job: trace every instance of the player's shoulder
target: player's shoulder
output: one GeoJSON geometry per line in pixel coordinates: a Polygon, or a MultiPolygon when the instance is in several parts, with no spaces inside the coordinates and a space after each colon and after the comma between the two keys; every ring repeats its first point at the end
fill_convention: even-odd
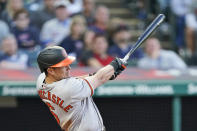
{"type": "Polygon", "coordinates": [[[76,77],[68,77],[70,78],[63,79],[62,82],[65,83],[65,82],[70,84],[74,84],[72,85],[80,83],[84,80],[82,78],[76,77]]]}
{"type": "Polygon", "coordinates": [[[37,89],[41,88],[43,82],[46,76],[45,77],[45,73],[42,73],[38,76],[36,84],[37,89]]]}
{"type": "Polygon", "coordinates": [[[72,92],[74,91],[72,90],[76,90],[79,89],[84,86],[84,80],[80,78],[74,77],[68,77],[70,78],[63,79],[57,82],[55,86],[59,88],[56,89],[61,89],[61,91],[72,92]]]}

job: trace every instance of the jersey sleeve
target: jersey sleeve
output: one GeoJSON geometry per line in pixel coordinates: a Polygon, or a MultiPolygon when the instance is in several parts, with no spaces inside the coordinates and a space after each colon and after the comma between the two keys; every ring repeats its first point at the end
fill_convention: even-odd
{"type": "Polygon", "coordinates": [[[80,78],[74,78],[75,80],[74,79],[71,89],[72,87],[71,91],[71,95],[72,99],[76,99],[81,100],[93,95],[94,91],[94,89],[91,84],[90,84],[88,80],[80,78]]]}

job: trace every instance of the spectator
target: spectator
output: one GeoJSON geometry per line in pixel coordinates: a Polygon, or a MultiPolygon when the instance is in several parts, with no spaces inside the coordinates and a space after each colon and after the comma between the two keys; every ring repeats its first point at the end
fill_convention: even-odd
{"type": "Polygon", "coordinates": [[[66,7],[70,4],[63,0],[60,0],[55,2],[55,10],[56,18],[53,19],[48,21],[44,24],[42,29],[41,32],[41,38],[42,42],[46,44],[47,46],[47,43],[56,43],[54,44],[59,45],[61,41],[62,41],[64,37],[68,36],[70,32],[69,29],[70,29],[71,19],[69,17],[69,13],[66,7]]]}
{"type": "MultiPolygon", "coordinates": [[[[143,21],[147,20],[148,16],[148,14],[145,6],[146,4],[145,0],[138,0],[136,4],[138,9],[138,11],[137,18],[141,20],[142,21],[143,21]]],[[[152,5],[152,4],[151,3],[151,5],[152,5]]]]}
{"type": "Polygon", "coordinates": [[[21,49],[32,50],[37,46],[35,45],[39,45],[40,44],[39,37],[39,31],[35,28],[29,25],[30,23],[29,14],[25,9],[21,9],[17,11],[14,15],[15,26],[12,29],[12,31],[16,37],[18,43],[18,47],[21,49]]]}
{"type": "Polygon", "coordinates": [[[1,28],[0,35],[0,44],[1,42],[3,38],[3,37],[7,36],[10,32],[9,33],[9,28],[7,24],[3,21],[0,20],[0,30],[1,28]]]}
{"type": "Polygon", "coordinates": [[[185,36],[184,32],[185,28],[185,17],[189,12],[190,7],[191,3],[192,0],[171,0],[171,9],[174,16],[173,18],[175,18],[174,22],[175,32],[174,31],[175,35],[175,42],[176,46],[178,49],[179,54],[182,55],[185,51],[185,36]]]}
{"type": "Polygon", "coordinates": [[[36,28],[31,26],[30,24],[30,20],[28,12],[24,9],[19,9],[14,15],[15,26],[12,29],[12,31],[16,37],[18,45],[18,48],[24,52],[29,56],[28,66],[32,67],[36,66],[36,60],[38,52],[40,51],[41,45],[40,46],[39,32],[36,28]]]}
{"type": "Polygon", "coordinates": [[[0,0],[0,17],[1,15],[1,14],[5,9],[7,1],[5,0],[0,0]]]}
{"type": "Polygon", "coordinates": [[[43,6],[43,0],[22,0],[24,1],[24,5],[25,9],[27,9],[29,12],[38,10],[42,8],[43,6]]]}
{"type": "Polygon", "coordinates": [[[70,15],[75,14],[76,14],[82,11],[82,0],[69,0],[70,2],[69,6],[67,8],[70,14],[70,15]]]}
{"type": "Polygon", "coordinates": [[[186,40],[187,44],[188,54],[191,58],[192,55],[194,55],[196,48],[196,44],[197,28],[197,6],[196,4],[197,0],[193,0],[193,3],[191,7],[191,11],[190,13],[186,15],[186,40]]]}
{"type": "MultiPolygon", "coordinates": [[[[110,47],[108,53],[109,51],[109,54],[115,57],[118,57],[123,58],[133,46],[130,41],[131,41],[131,35],[129,31],[129,27],[126,25],[120,25],[115,29],[113,37],[113,42],[114,42],[113,46],[110,47]]],[[[136,50],[130,58],[130,60],[131,58],[133,63],[129,63],[135,65],[138,59],[142,58],[143,54],[143,52],[141,48],[140,48],[136,50]]]]}
{"type": "Polygon", "coordinates": [[[79,16],[74,16],[72,20],[72,22],[70,30],[71,31],[70,35],[69,35],[61,42],[60,46],[61,46],[66,49],[66,50],[68,54],[76,57],[79,58],[80,53],[81,49],[82,51],[83,45],[82,37],[85,31],[86,27],[86,23],[85,19],[81,16],[77,15],[79,16]]]}
{"type": "Polygon", "coordinates": [[[92,43],[93,39],[95,36],[95,32],[93,30],[90,29],[86,30],[86,31],[83,38],[84,48],[83,47],[84,51],[87,50],[92,50],[92,43]]]}
{"type": "Polygon", "coordinates": [[[119,25],[125,25],[126,24],[124,20],[118,17],[114,17],[112,18],[111,18],[109,22],[108,35],[109,46],[110,46],[114,45],[113,38],[112,37],[115,31],[119,25]]]}
{"type": "Polygon", "coordinates": [[[93,25],[90,27],[96,31],[94,32],[101,33],[107,33],[108,29],[109,20],[110,16],[110,13],[108,8],[102,5],[101,5],[97,7],[95,14],[95,21],[93,25]]]}
{"type": "Polygon", "coordinates": [[[86,60],[83,62],[85,62],[84,64],[90,67],[99,68],[104,66],[110,63],[113,59],[113,57],[107,54],[108,44],[108,43],[104,35],[100,34],[96,34],[93,39],[92,44],[92,51],[87,55],[83,55],[86,56],[86,60]]]}
{"type": "Polygon", "coordinates": [[[32,24],[34,25],[39,29],[41,29],[44,23],[49,20],[55,18],[55,13],[54,6],[55,0],[44,0],[44,5],[42,9],[37,11],[32,12],[32,16],[31,14],[32,20],[32,24]]]}
{"type": "Polygon", "coordinates": [[[24,2],[23,4],[23,0],[8,0],[6,10],[3,11],[1,15],[1,19],[3,20],[7,23],[9,27],[12,27],[14,25],[13,20],[14,13],[18,10],[23,8],[24,2]]]}
{"type": "Polygon", "coordinates": [[[91,26],[92,25],[94,21],[95,7],[95,1],[93,0],[83,0],[83,9],[79,14],[85,17],[86,21],[88,26],[91,26]]]}
{"type": "Polygon", "coordinates": [[[79,66],[88,66],[87,60],[89,57],[90,55],[92,58],[92,49],[93,49],[92,45],[93,39],[95,36],[95,32],[93,30],[89,29],[87,29],[84,35],[83,40],[83,44],[84,44],[83,48],[81,52],[81,54],[79,58],[79,66]]]}
{"type": "Polygon", "coordinates": [[[8,35],[10,36],[6,36],[2,41],[1,48],[2,50],[0,52],[0,68],[15,69],[23,69],[27,68],[27,66],[28,56],[25,54],[19,51],[18,52],[17,42],[14,36],[12,35],[8,35]]]}
{"type": "Polygon", "coordinates": [[[145,50],[146,54],[138,63],[138,67],[145,69],[159,69],[163,70],[172,69],[186,69],[187,66],[186,65],[184,62],[175,52],[162,49],[161,48],[160,41],[156,38],[151,38],[147,40],[145,44],[145,50]]]}

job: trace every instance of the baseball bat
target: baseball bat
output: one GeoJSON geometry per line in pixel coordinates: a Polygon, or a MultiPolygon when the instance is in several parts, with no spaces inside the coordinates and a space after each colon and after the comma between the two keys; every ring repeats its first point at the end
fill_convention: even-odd
{"type": "Polygon", "coordinates": [[[127,61],[132,53],[137,49],[138,49],[143,42],[154,32],[154,30],[158,28],[161,23],[162,23],[165,18],[165,15],[163,14],[159,14],[153,21],[146,29],[141,36],[140,36],[135,44],[131,49],[124,57],[122,60],[125,62],[127,62],[127,61]]]}

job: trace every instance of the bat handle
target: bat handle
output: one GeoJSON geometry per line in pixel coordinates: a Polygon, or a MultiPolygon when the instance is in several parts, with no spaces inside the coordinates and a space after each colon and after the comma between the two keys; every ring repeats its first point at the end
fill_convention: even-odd
{"type": "Polygon", "coordinates": [[[122,60],[124,63],[128,63],[127,62],[129,58],[129,54],[126,54],[124,58],[120,60],[122,60]]]}

